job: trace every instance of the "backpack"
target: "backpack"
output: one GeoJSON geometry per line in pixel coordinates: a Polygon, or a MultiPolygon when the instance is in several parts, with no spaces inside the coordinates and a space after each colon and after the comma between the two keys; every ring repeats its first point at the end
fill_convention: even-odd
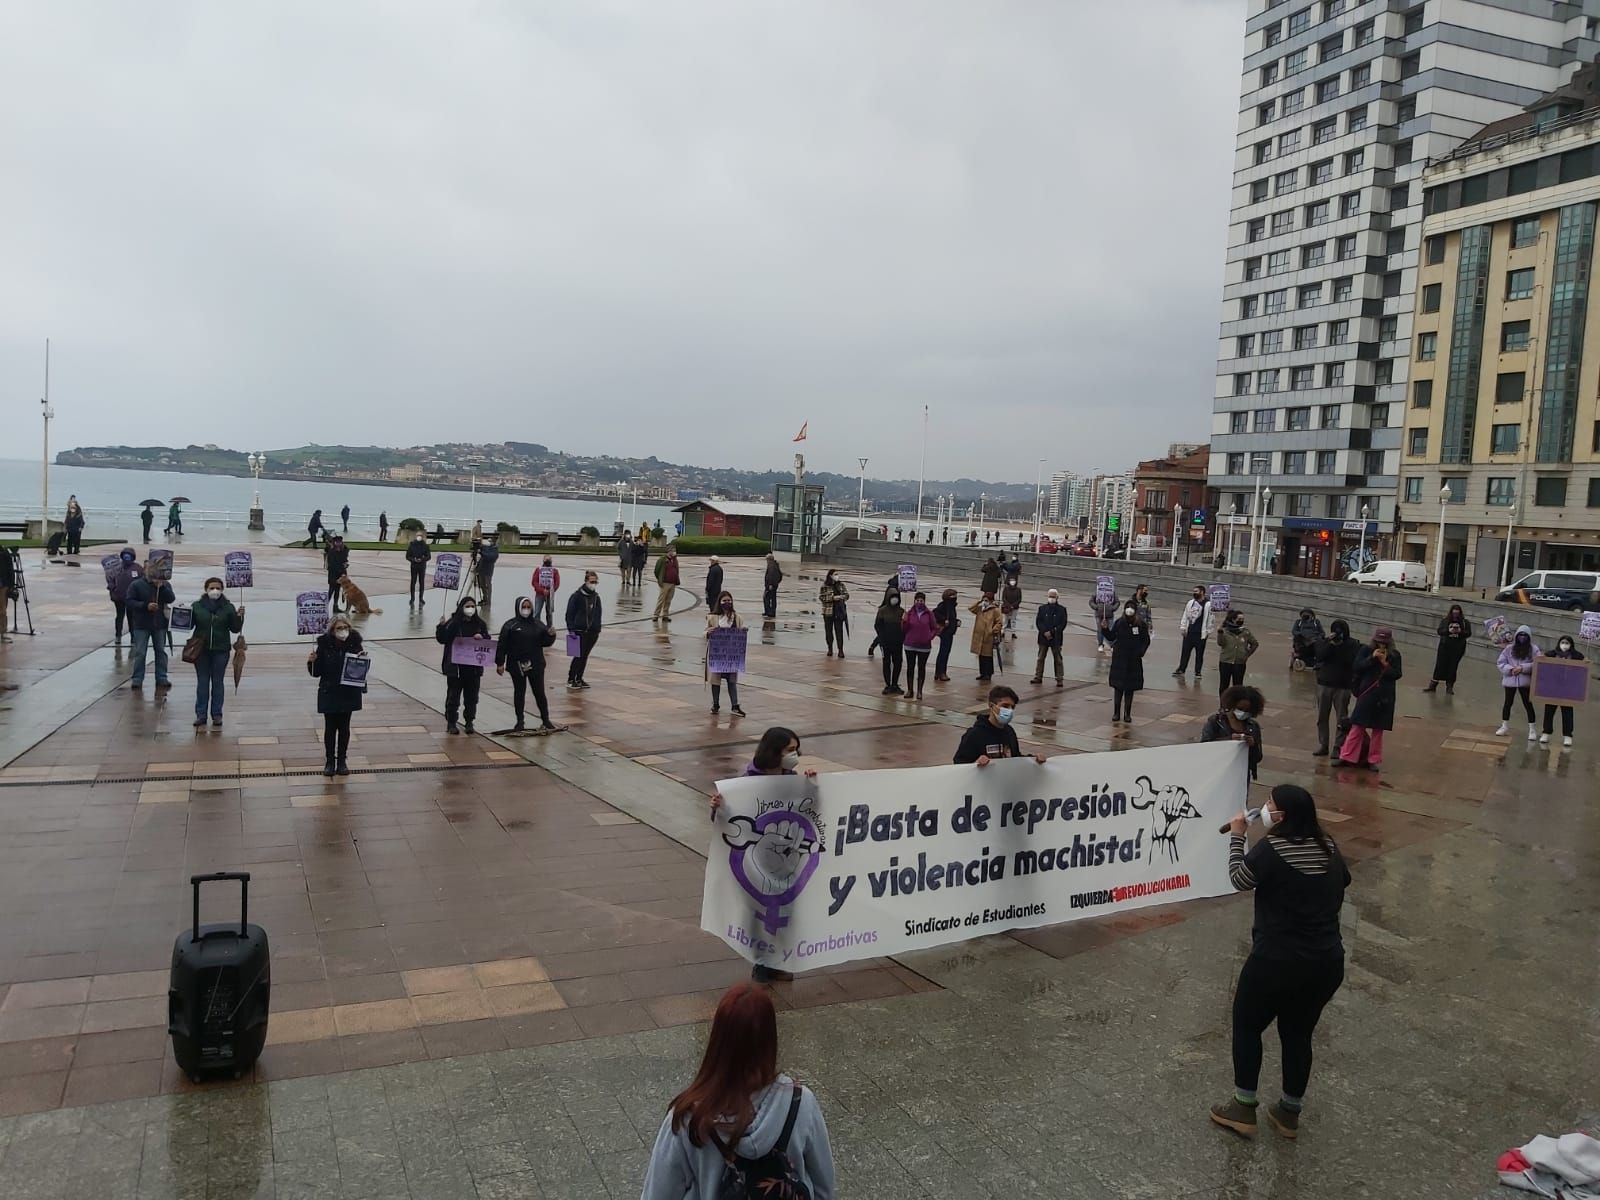
{"type": "Polygon", "coordinates": [[[738,1155],[713,1132],[709,1135],[713,1144],[725,1160],[716,1195],[719,1200],[811,1200],[812,1192],[800,1179],[787,1153],[787,1149],[803,1096],[798,1084],[793,1090],[790,1106],[780,1136],[772,1149],[758,1158],[752,1159],[738,1155]]]}

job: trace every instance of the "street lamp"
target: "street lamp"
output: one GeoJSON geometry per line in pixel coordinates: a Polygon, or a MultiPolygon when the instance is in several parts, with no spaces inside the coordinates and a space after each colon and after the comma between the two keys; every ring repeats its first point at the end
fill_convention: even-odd
{"type": "Polygon", "coordinates": [[[864,484],[865,472],[869,459],[865,457],[859,457],[858,461],[860,468],[860,478],[858,494],[858,509],[857,536],[859,539],[860,527],[864,519],[864,484]]]}
{"type": "Polygon", "coordinates": [[[979,536],[979,542],[982,542],[985,511],[986,493],[980,493],[980,499],[978,511],[977,529],[979,536]]]}
{"type": "Polygon", "coordinates": [[[268,460],[264,451],[247,454],[247,463],[254,482],[254,494],[246,529],[253,531],[265,531],[264,516],[259,490],[259,480],[268,460]]]}
{"type": "Polygon", "coordinates": [[[1173,510],[1172,541],[1171,546],[1171,566],[1176,564],[1182,508],[1181,503],[1175,503],[1173,510]]]}
{"type": "Polygon", "coordinates": [[[1255,557],[1255,564],[1251,573],[1260,573],[1264,556],[1265,526],[1266,512],[1269,507],[1272,494],[1270,487],[1264,487],[1260,493],[1260,504],[1257,516],[1257,532],[1254,540],[1253,553],[1255,557]]]}
{"type": "Polygon", "coordinates": [[[1512,568],[1512,536],[1517,517],[1518,496],[1513,494],[1510,510],[1508,516],[1507,535],[1504,552],[1504,560],[1501,584],[1502,590],[1509,587],[1512,568]]]}
{"type": "Polygon", "coordinates": [[[1445,483],[1440,490],[1440,501],[1441,507],[1438,532],[1436,539],[1434,573],[1432,592],[1438,594],[1442,584],[1442,561],[1446,508],[1452,497],[1452,490],[1449,483],[1445,483]]]}
{"type": "Polygon", "coordinates": [[[1360,510],[1361,524],[1360,538],[1356,568],[1359,572],[1365,565],[1365,544],[1370,508],[1364,504],[1360,510]]]}
{"type": "Polygon", "coordinates": [[[1227,532],[1224,555],[1224,566],[1230,570],[1233,566],[1232,559],[1232,545],[1234,538],[1235,521],[1237,513],[1237,504],[1230,504],[1228,512],[1227,532]]]}
{"type": "Polygon", "coordinates": [[[1037,552],[1042,531],[1041,523],[1042,513],[1042,469],[1045,459],[1040,457],[1036,471],[1036,505],[1033,544],[1033,550],[1037,552]]]}

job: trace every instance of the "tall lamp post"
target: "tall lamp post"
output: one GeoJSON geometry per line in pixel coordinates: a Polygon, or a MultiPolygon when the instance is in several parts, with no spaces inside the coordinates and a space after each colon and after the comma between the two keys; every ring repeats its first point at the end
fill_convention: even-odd
{"type": "Polygon", "coordinates": [[[1256,535],[1253,539],[1252,551],[1255,561],[1251,573],[1260,573],[1264,556],[1263,552],[1265,537],[1265,518],[1272,494],[1270,487],[1264,487],[1260,493],[1260,501],[1256,518],[1256,535]]]}
{"type": "Polygon", "coordinates": [[[1365,545],[1370,507],[1364,504],[1360,510],[1361,524],[1360,539],[1358,551],[1358,560],[1356,566],[1357,572],[1365,566],[1365,545]]]}
{"type": "Polygon", "coordinates": [[[859,539],[860,527],[864,519],[864,484],[865,472],[869,459],[865,457],[859,457],[858,461],[860,469],[860,478],[858,494],[858,520],[857,536],[859,539]]]}
{"type": "Polygon", "coordinates": [[[1224,566],[1229,569],[1233,567],[1232,558],[1232,546],[1234,538],[1235,520],[1237,513],[1237,504],[1231,504],[1228,513],[1227,532],[1224,551],[1224,566]]]}
{"type": "Polygon", "coordinates": [[[1037,552],[1042,531],[1041,521],[1042,517],[1042,468],[1046,460],[1040,457],[1036,471],[1036,503],[1033,542],[1033,550],[1037,552]]]}
{"type": "Polygon", "coordinates": [[[986,493],[980,493],[980,499],[978,511],[977,529],[978,529],[980,544],[982,540],[985,512],[986,493]]]}
{"type": "Polygon", "coordinates": [[[267,461],[267,457],[263,451],[249,454],[246,460],[254,481],[254,495],[247,525],[247,529],[254,531],[265,531],[264,514],[259,491],[259,481],[267,461]]]}
{"type": "Polygon", "coordinates": [[[1443,567],[1442,558],[1445,527],[1446,508],[1452,497],[1451,486],[1447,483],[1442,486],[1440,493],[1440,518],[1435,550],[1434,573],[1432,592],[1438,594],[1442,585],[1443,567]]]}
{"type": "Polygon", "coordinates": [[[1508,515],[1507,534],[1505,546],[1501,585],[1502,590],[1509,587],[1512,570],[1512,540],[1514,528],[1517,518],[1518,497],[1513,493],[1510,511],[1508,515]]]}
{"type": "Polygon", "coordinates": [[[1173,510],[1173,517],[1170,564],[1176,566],[1182,508],[1181,504],[1175,503],[1173,510]]]}
{"type": "Polygon", "coordinates": [[[49,520],[48,498],[49,490],[49,426],[54,414],[48,398],[49,362],[48,339],[46,349],[45,382],[45,394],[41,401],[43,424],[41,519],[41,543],[48,546],[49,536],[48,524],[49,520]]]}

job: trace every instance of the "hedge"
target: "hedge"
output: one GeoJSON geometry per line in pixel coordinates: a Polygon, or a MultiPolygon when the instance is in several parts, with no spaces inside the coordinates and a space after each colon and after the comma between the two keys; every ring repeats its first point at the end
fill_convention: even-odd
{"type": "Polygon", "coordinates": [[[680,555],[759,556],[763,556],[770,552],[771,546],[767,540],[751,537],[709,536],[678,536],[673,543],[680,555]]]}

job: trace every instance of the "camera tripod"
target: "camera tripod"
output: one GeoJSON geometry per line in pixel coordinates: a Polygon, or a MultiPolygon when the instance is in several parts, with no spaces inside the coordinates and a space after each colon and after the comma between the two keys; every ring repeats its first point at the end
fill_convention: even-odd
{"type": "Polygon", "coordinates": [[[25,577],[22,556],[19,550],[14,548],[0,548],[0,553],[8,553],[11,557],[14,582],[14,594],[11,600],[11,633],[21,633],[20,622],[22,614],[26,613],[28,628],[26,632],[30,637],[36,634],[31,617],[31,611],[25,577]]]}

